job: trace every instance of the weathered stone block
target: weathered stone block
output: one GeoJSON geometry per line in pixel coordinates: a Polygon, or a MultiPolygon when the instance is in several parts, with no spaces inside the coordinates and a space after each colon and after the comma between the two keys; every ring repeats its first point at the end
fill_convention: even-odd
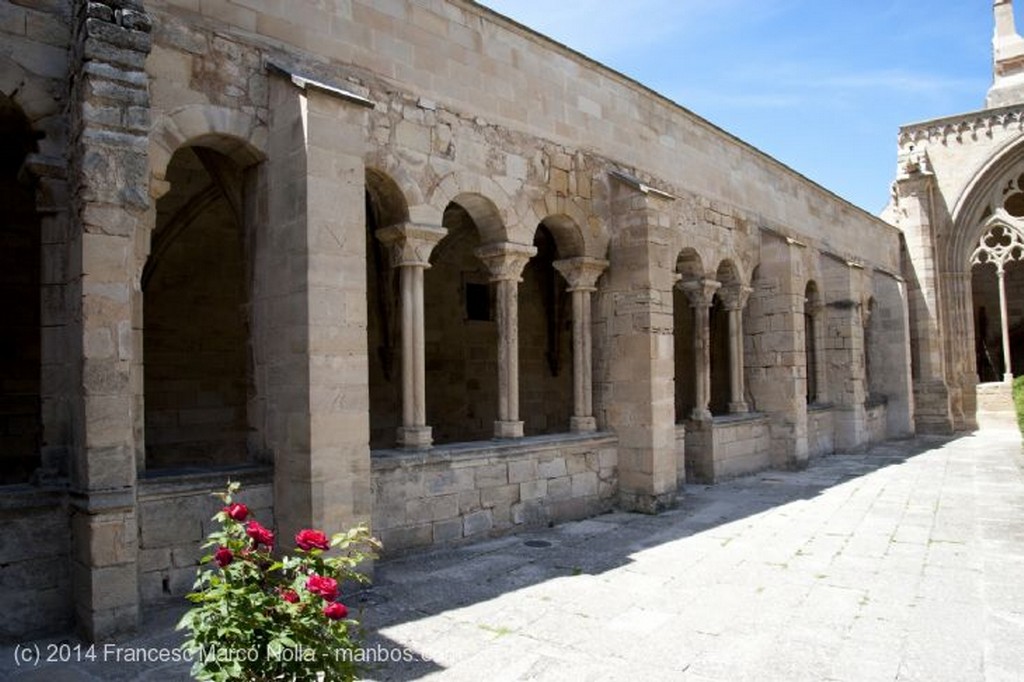
{"type": "Polygon", "coordinates": [[[490,531],[494,525],[493,522],[492,511],[489,509],[486,509],[468,514],[463,519],[464,524],[463,535],[469,537],[490,531]]]}
{"type": "Polygon", "coordinates": [[[565,476],[568,474],[564,458],[559,457],[548,461],[542,461],[538,463],[538,477],[551,479],[565,476]]]}
{"type": "Polygon", "coordinates": [[[483,507],[509,506],[514,503],[519,501],[520,485],[516,484],[492,487],[481,489],[481,503],[483,507]]]}
{"type": "Polygon", "coordinates": [[[537,461],[531,458],[517,461],[510,461],[508,464],[508,483],[520,483],[536,479],[538,475],[537,461]]]}
{"type": "Polygon", "coordinates": [[[463,527],[463,522],[462,518],[455,518],[433,523],[433,543],[443,543],[456,541],[462,537],[463,527]]]}
{"type": "Polygon", "coordinates": [[[475,481],[475,486],[480,489],[508,484],[508,467],[504,464],[494,464],[477,467],[474,469],[475,481]]]}

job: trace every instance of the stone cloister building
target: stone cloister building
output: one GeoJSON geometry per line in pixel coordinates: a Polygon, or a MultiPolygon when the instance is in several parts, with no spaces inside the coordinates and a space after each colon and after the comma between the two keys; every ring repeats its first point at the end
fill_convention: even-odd
{"type": "Polygon", "coordinates": [[[905,126],[899,132],[899,170],[885,218],[902,229],[906,240],[904,266],[910,295],[916,423],[918,430],[948,432],[976,427],[977,400],[1010,399],[1008,379],[1024,370],[1024,244],[1024,41],[1016,30],[1011,0],[994,0],[993,82],[983,110],[905,126]]]}
{"type": "MultiPolygon", "coordinates": [[[[943,421],[934,385],[955,386],[944,372],[953,351],[936,344],[945,321],[923,319],[940,270],[905,282],[902,265],[915,262],[922,237],[909,236],[904,256],[900,232],[692,113],[637,83],[468,0],[346,0],[314,4],[268,0],[4,0],[0,5],[0,105],[4,334],[0,430],[3,479],[0,592],[8,611],[0,636],[9,640],[77,625],[89,638],[105,638],[135,626],[145,605],[187,593],[214,506],[209,491],[241,479],[245,502],[284,539],[306,525],[333,530],[368,522],[390,552],[481,538],[619,508],[654,514],[673,505],[683,482],[711,482],[760,469],[802,467],[812,457],[861,447],[943,421]],[[911,378],[911,321],[917,380],[911,378]]],[[[900,218],[925,216],[917,172],[908,158],[900,188],[900,218]]],[[[984,172],[986,198],[1013,174],[1001,165],[984,172]]]]}

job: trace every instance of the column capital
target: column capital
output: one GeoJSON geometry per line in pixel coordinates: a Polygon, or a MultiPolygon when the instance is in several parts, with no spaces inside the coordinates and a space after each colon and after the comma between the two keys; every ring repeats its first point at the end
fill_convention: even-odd
{"type": "Polygon", "coordinates": [[[753,290],[751,287],[737,283],[724,286],[719,290],[719,295],[724,305],[727,310],[742,310],[745,306],[749,297],[753,290]]]}
{"type": "Polygon", "coordinates": [[[524,268],[531,257],[537,253],[536,246],[507,242],[498,242],[482,246],[476,249],[475,254],[488,268],[492,282],[505,281],[512,281],[519,282],[524,268]]]}
{"type": "Polygon", "coordinates": [[[596,291],[596,282],[609,265],[609,261],[588,257],[573,257],[553,262],[553,266],[565,279],[569,285],[568,291],[587,291],[592,292],[596,291]]]}
{"type": "Polygon", "coordinates": [[[722,287],[721,283],[716,280],[706,279],[699,279],[682,282],[676,285],[686,295],[692,308],[710,307],[713,301],[713,295],[722,287]]]}
{"type": "Polygon", "coordinates": [[[375,237],[389,248],[392,267],[399,267],[417,266],[426,268],[430,267],[429,260],[432,250],[448,233],[446,228],[431,225],[408,222],[404,222],[376,230],[375,237]]]}

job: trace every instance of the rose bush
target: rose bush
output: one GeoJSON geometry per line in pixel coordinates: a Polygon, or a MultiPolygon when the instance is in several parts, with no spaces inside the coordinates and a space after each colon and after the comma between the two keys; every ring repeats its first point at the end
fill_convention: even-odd
{"type": "Polygon", "coordinates": [[[233,501],[240,484],[229,482],[226,492],[216,494],[226,506],[213,517],[222,526],[210,534],[204,547],[213,551],[202,559],[193,592],[187,596],[193,605],[177,626],[188,631],[185,647],[193,659],[192,673],[198,680],[262,682],[276,679],[291,682],[310,680],[354,680],[360,673],[358,646],[360,639],[359,622],[349,618],[349,608],[338,599],[343,585],[367,580],[356,568],[375,556],[379,545],[364,526],[329,537],[317,529],[302,529],[295,537],[296,555],[276,558],[272,555],[275,534],[252,518],[247,506],[233,501]]]}

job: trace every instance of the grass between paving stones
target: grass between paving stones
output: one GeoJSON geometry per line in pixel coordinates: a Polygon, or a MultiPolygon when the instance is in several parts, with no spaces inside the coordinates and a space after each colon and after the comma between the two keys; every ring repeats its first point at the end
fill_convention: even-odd
{"type": "Polygon", "coordinates": [[[1024,435],[1024,376],[1014,378],[1012,386],[1013,397],[1017,418],[1018,425],[1024,435]]]}

